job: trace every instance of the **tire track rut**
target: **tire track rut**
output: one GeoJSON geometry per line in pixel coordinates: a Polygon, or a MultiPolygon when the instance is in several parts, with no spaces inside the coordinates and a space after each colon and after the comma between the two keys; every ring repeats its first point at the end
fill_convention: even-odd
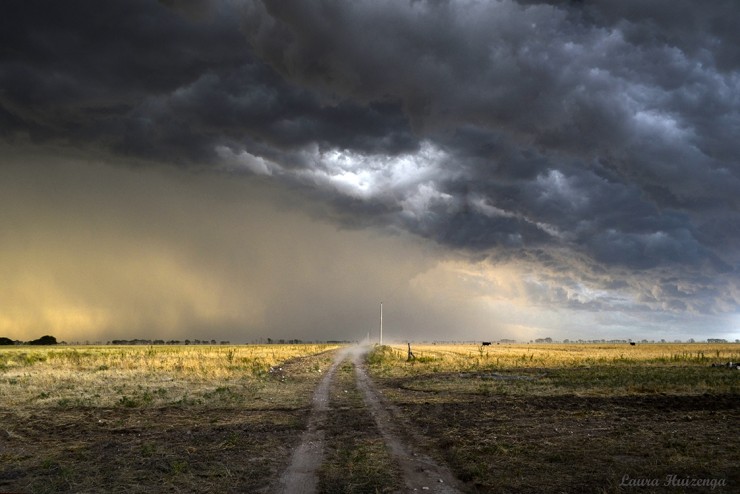
{"type": "Polygon", "coordinates": [[[400,415],[397,409],[385,402],[368,375],[364,358],[369,351],[369,347],[348,347],[338,351],[331,366],[314,392],[308,426],[302,436],[300,445],[294,450],[290,464],[280,477],[277,488],[272,491],[277,494],[312,494],[317,492],[318,482],[318,471],[324,461],[325,453],[325,427],[331,415],[329,404],[329,390],[337,369],[344,360],[349,359],[354,363],[356,384],[363,398],[364,403],[394,460],[398,465],[403,475],[403,482],[407,492],[427,492],[441,494],[452,494],[464,491],[449,469],[421,451],[419,447],[401,439],[400,415]]]}
{"type": "Polygon", "coordinates": [[[438,463],[409,442],[401,440],[401,432],[398,417],[400,416],[398,410],[386,403],[379,394],[367,373],[364,357],[368,350],[362,353],[355,352],[353,356],[358,387],[363,394],[367,406],[375,420],[376,425],[392,454],[402,470],[406,487],[411,491],[421,491],[442,494],[451,494],[462,492],[457,480],[446,466],[438,463]]]}
{"type": "Polygon", "coordinates": [[[274,492],[278,494],[312,494],[316,492],[318,480],[317,471],[323,462],[325,437],[324,431],[329,411],[329,390],[332,379],[340,363],[347,358],[348,353],[347,349],[341,349],[335,356],[332,364],[314,392],[312,399],[312,408],[306,431],[302,434],[301,442],[292,455],[290,464],[280,477],[278,485],[274,492]]]}

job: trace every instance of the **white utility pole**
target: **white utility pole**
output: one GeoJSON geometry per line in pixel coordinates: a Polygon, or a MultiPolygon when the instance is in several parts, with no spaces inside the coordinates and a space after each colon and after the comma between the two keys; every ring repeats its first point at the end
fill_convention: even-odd
{"type": "Polygon", "coordinates": [[[380,306],[380,327],[379,344],[382,345],[383,343],[383,304],[381,301],[380,306]]]}

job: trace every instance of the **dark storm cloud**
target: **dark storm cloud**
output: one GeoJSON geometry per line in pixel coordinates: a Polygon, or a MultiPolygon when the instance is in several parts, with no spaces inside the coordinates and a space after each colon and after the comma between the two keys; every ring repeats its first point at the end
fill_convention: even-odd
{"type": "Polygon", "coordinates": [[[252,55],[239,25],[239,5],[201,2],[186,3],[183,8],[174,10],[152,1],[108,2],[103,8],[98,2],[76,1],[61,3],[22,1],[4,3],[0,32],[0,124],[5,135],[27,135],[36,142],[63,141],[76,145],[96,144],[120,153],[171,162],[203,164],[214,159],[214,144],[232,139],[258,146],[268,142],[274,154],[280,149],[297,147],[310,143],[392,153],[415,149],[416,143],[397,104],[389,102],[358,106],[348,102],[326,107],[315,95],[285,81],[252,55]]]}
{"type": "Polygon", "coordinates": [[[740,243],[740,36],[733,22],[740,12],[735,1],[574,2],[496,1],[343,1],[289,2],[263,0],[239,2],[32,2],[4,2],[0,31],[0,129],[11,138],[89,146],[146,159],[261,174],[312,190],[336,208],[331,216],[347,225],[383,224],[407,230],[456,249],[495,259],[512,258],[534,263],[564,286],[581,280],[595,287],[631,290],[645,303],[671,310],[736,310],[740,243]]]}
{"type": "MultiPolygon", "coordinates": [[[[0,102],[12,125],[3,129],[8,133],[25,133],[35,141],[61,140],[76,145],[96,143],[140,155],[148,143],[135,142],[137,129],[149,122],[141,110],[162,94],[168,94],[217,67],[237,67],[244,62],[244,50],[238,50],[240,38],[234,28],[220,31],[218,27],[228,27],[228,18],[215,18],[206,23],[193,23],[178,15],[171,14],[157,3],[144,1],[99,3],[87,1],[59,2],[17,2],[4,3],[1,30],[2,61],[0,102]]],[[[154,129],[161,142],[183,148],[193,130],[183,124],[169,129],[154,129]]]]}
{"type": "MultiPolygon", "coordinates": [[[[267,2],[266,13],[250,30],[257,52],[288,78],[327,93],[365,101],[399,98],[417,131],[449,143],[447,134],[474,124],[483,146],[467,165],[472,177],[490,181],[524,173],[510,164],[511,153],[540,158],[523,166],[525,173],[546,173],[575,161],[579,169],[600,168],[614,181],[638,187],[645,200],[659,207],[697,209],[738,207],[738,146],[730,136],[740,130],[737,99],[738,75],[713,58],[714,47],[733,42],[734,31],[721,28],[728,4],[702,8],[700,24],[721,25],[703,34],[690,29],[692,39],[677,46],[670,43],[683,26],[672,15],[646,23],[639,18],[657,9],[642,12],[634,5],[620,18],[619,11],[606,9],[601,23],[588,23],[601,12],[599,5],[589,6],[589,15],[538,3],[524,7],[513,2],[470,3],[460,2],[323,2],[319,4],[267,2]],[[652,24],[657,38],[645,43],[619,29],[623,24],[633,31],[647,31],[652,24]]],[[[470,150],[456,146],[452,141],[452,153],[469,157],[470,150]]]]}

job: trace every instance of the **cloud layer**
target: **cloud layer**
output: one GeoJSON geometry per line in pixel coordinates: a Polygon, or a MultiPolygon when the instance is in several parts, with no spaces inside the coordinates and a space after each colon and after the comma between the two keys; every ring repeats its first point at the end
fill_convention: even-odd
{"type": "Polygon", "coordinates": [[[740,80],[740,35],[733,25],[740,9],[733,0],[700,5],[692,1],[612,2],[461,1],[155,2],[126,0],[100,7],[94,2],[8,1],[0,27],[0,129],[8,145],[62,146],[90,153],[112,154],[142,165],[172,164],[193,171],[207,169],[293,187],[325,206],[314,213],[346,227],[378,226],[427,238],[453,253],[500,266],[515,263],[530,280],[526,297],[539,305],[577,310],[711,314],[731,314],[740,311],[740,80]]]}

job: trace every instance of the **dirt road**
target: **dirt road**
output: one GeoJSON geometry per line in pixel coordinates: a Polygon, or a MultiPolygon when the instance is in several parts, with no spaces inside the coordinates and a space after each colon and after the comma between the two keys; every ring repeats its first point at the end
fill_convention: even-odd
{"type": "Polygon", "coordinates": [[[329,387],[337,366],[346,358],[347,350],[342,348],[336,356],[330,368],[315,390],[312,401],[312,410],[307,429],[302,436],[300,445],[294,450],[289,466],[281,476],[277,492],[284,493],[308,494],[316,492],[317,478],[316,473],[322,462],[324,455],[324,430],[329,409],[329,387]]]}
{"type": "Polygon", "coordinates": [[[376,388],[367,373],[364,358],[370,347],[350,347],[339,350],[333,363],[314,393],[311,414],[307,428],[302,437],[301,443],[294,451],[289,465],[281,476],[274,492],[282,494],[295,493],[311,493],[318,492],[318,472],[325,457],[325,429],[328,422],[335,428],[338,424],[332,420],[335,414],[330,405],[329,391],[338,366],[348,360],[354,365],[356,385],[362,396],[365,411],[372,416],[376,428],[392,458],[402,475],[403,492],[426,492],[444,494],[463,492],[462,488],[447,467],[437,462],[422,451],[402,430],[407,430],[408,424],[403,423],[397,410],[386,402],[376,388]]]}

